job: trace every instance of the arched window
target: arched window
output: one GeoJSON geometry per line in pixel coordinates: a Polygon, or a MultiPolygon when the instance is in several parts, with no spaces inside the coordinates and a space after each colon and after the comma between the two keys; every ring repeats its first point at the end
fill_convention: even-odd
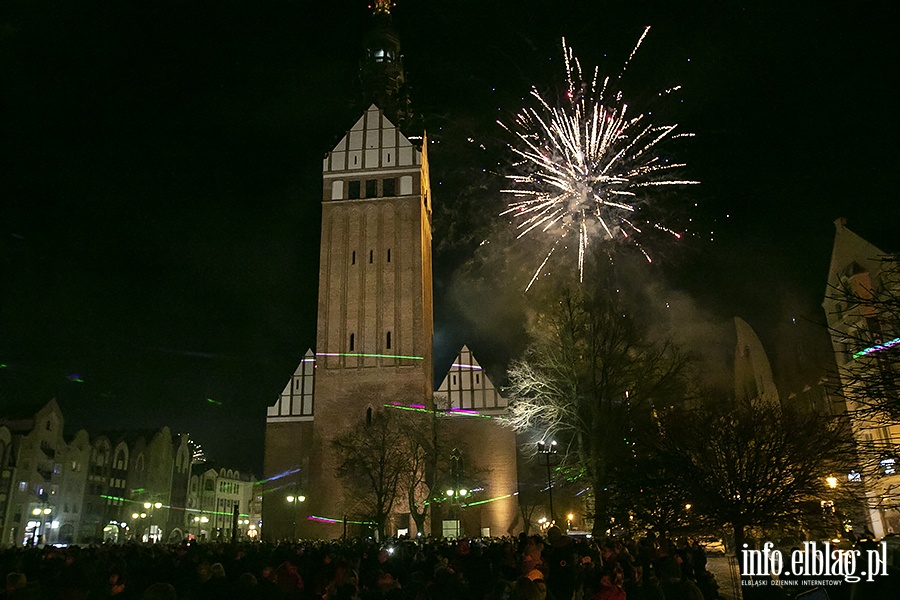
{"type": "Polygon", "coordinates": [[[372,407],[368,407],[366,411],[366,424],[369,425],[372,423],[373,411],[372,407]]]}
{"type": "Polygon", "coordinates": [[[355,336],[352,332],[349,338],[349,352],[353,352],[355,348],[355,336]]]}
{"type": "Polygon", "coordinates": [[[387,330],[386,337],[386,349],[391,349],[391,332],[387,330]]]}
{"type": "Polygon", "coordinates": [[[115,459],[115,468],[119,470],[125,470],[127,465],[126,464],[126,458],[124,449],[120,448],[116,454],[115,459]]]}

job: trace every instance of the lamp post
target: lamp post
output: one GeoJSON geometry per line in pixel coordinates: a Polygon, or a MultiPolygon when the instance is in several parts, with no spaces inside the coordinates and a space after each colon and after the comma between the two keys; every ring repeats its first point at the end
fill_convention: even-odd
{"type": "Polygon", "coordinates": [[[450,501],[451,505],[455,507],[456,534],[457,538],[460,534],[459,522],[460,524],[460,507],[464,502],[469,493],[468,489],[460,485],[461,473],[461,457],[458,449],[454,448],[451,452],[450,458],[451,462],[451,478],[452,486],[445,491],[446,496],[450,501]]]}
{"type": "Polygon", "coordinates": [[[194,524],[197,529],[197,533],[196,538],[200,540],[205,539],[203,535],[203,531],[202,527],[209,522],[208,517],[204,516],[194,516],[193,519],[194,524]]]}
{"type": "Polygon", "coordinates": [[[37,517],[40,517],[39,531],[39,535],[33,535],[33,545],[39,545],[46,542],[46,538],[45,529],[47,516],[52,513],[52,509],[48,507],[40,508],[37,507],[32,510],[32,514],[37,517]]]}
{"type": "MultiPolygon", "coordinates": [[[[139,513],[136,512],[131,515],[133,520],[135,521],[135,528],[138,532],[142,542],[143,540],[144,521],[147,517],[147,513],[143,512],[139,513]],[[140,519],[140,527],[138,527],[138,522],[140,519]]],[[[149,537],[149,531],[148,533],[148,539],[149,537]]]]}
{"type": "MultiPolygon", "coordinates": [[[[159,537],[158,532],[154,538],[153,529],[153,512],[149,512],[149,519],[148,538],[152,543],[156,543],[159,537]]],[[[160,510],[163,506],[161,502],[151,503],[146,501],[143,505],[145,509],[149,511],[152,509],[160,510]]]]}
{"type": "Polygon", "coordinates": [[[305,502],[306,498],[304,495],[289,495],[285,498],[287,502],[293,504],[292,523],[292,537],[296,540],[297,536],[296,529],[297,515],[297,511],[300,503],[305,502]]]}
{"type": "Polygon", "coordinates": [[[553,507],[552,486],[552,477],[550,463],[550,458],[551,454],[555,454],[557,450],[557,443],[554,439],[548,442],[542,440],[538,442],[538,453],[546,456],[546,463],[548,486],[550,521],[551,525],[555,520],[553,507]]]}

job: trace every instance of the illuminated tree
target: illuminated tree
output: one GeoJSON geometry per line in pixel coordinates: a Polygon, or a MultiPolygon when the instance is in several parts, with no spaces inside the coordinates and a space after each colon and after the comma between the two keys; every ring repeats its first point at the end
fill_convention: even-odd
{"type": "Polygon", "coordinates": [[[666,406],[681,395],[686,361],[669,343],[653,344],[645,341],[640,330],[620,307],[605,299],[564,293],[551,309],[542,314],[532,329],[533,345],[524,357],[512,363],[509,370],[511,407],[510,424],[518,430],[558,441],[560,469],[586,481],[593,495],[594,533],[602,533],[608,526],[614,465],[630,459],[636,431],[651,424],[654,403],[660,402],[666,406]]]}

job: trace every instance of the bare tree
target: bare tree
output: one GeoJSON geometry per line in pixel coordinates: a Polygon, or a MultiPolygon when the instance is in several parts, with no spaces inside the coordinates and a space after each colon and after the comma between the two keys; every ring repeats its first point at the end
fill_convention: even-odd
{"type": "Polygon", "coordinates": [[[869,491],[866,501],[868,508],[881,511],[900,508],[900,494],[896,482],[891,480],[900,465],[900,447],[890,429],[900,424],[900,255],[894,254],[853,263],[833,280],[824,304],[834,347],[837,376],[830,379],[832,395],[844,399],[856,440],[857,461],[854,470],[869,491]]]}
{"type": "Polygon", "coordinates": [[[726,401],[708,404],[691,410],[673,409],[662,416],[660,437],[657,448],[658,459],[667,465],[677,484],[691,500],[692,510],[706,516],[720,527],[731,526],[737,549],[742,547],[747,527],[771,525],[791,521],[816,519],[821,516],[821,499],[830,497],[826,480],[830,473],[846,472],[853,456],[847,433],[840,422],[814,413],[804,413],[764,404],[741,403],[734,405],[726,401]]]}
{"type": "Polygon", "coordinates": [[[332,440],[332,447],[337,458],[337,475],[349,493],[348,497],[354,498],[356,504],[353,508],[361,515],[374,523],[380,539],[384,539],[388,521],[401,492],[401,483],[413,467],[409,450],[410,438],[405,420],[397,412],[388,409],[375,412],[370,421],[362,422],[332,440]]]}
{"type": "Polygon", "coordinates": [[[832,334],[838,354],[837,363],[839,367],[840,387],[837,391],[847,400],[848,407],[855,418],[866,420],[877,426],[900,423],[900,255],[882,257],[874,263],[873,272],[862,270],[842,279],[830,291],[827,304],[833,307],[833,314],[828,314],[832,334]]]}
{"type": "Polygon", "coordinates": [[[664,535],[676,530],[698,524],[697,511],[693,510],[692,496],[682,486],[672,464],[660,459],[649,435],[640,439],[632,460],[617,464],[614,472],[616,481],[613,491],[612,502],[617,524],[622,524],[624,528],[642,531],[651,530],[664,535]]]}
{"type": "Polygon", "coordinates": [[[590,486],[594,502],[594,533],[604,532],[609,521],[610,500],[609,488],[614,464],[630,455],[629,435],[633,428],[649,421],[654,402],[670,403],[672,397],[679,394],[687,361],[669,343],[653,344],[644,341],[638,328],[620,307],[605,299],[579,296],[566,292],[553,308],[539,318],[532,332],[534,344],[524,357],[512,363],[509,370],[510,385],[507,390],[512,400],[509,424],[518,430],[558,441],[560,468],[582,474],[590,486]]]}

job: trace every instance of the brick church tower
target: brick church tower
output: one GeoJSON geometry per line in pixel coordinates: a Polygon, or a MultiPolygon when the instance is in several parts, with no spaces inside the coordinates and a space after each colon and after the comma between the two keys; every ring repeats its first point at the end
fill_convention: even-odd
{"type": "MultiPolygon", "coordinates": [[[[390,1],[378,0],[374,6],[372,28],[364,38],[360,75],[364,90],[362,114],[323,161],[323,188],[316,348],[307,352],[276,402],[267,409],[264,468],[262,537],[266,540],[340,537],[353,522],[352,503],[337,476],[330,440],[389,406],[427,412],[432,424],[439,422],[445,446],[437,454],[468,452],[470,473],[482,473],[478,482],[458,472],[455,486],[468,486],[465,500],[442,498],[432,505],[430,529],[434,535],[500,535],[511,532],[517,521],[516,434],[500,425],[509,408],[467,348],[463,348],[436,391],[434,387],[432,268],[432,207],[426,139],[410,109],[398,35],[391,28],[390,1]]],[[[412,525],[405,498],[394,505],[388,535],[409,531],[412,525]]]]}
{"type": "Polygon", "coordinates": [[[323,161],[323,194],[316,353],[308,353],[276,405],[269,408],[267,417],[265,469],[270,490],[279,489],[305,501],[282,505],[271,500],[264,509],[264,535],[275,528],[282,536],[335,537],[343,532],[340,524],[308,520],[308,516],[342,519],[346,503],[327,447],[331,438],[368,417],[386,402],[431,405],[433,388],[433,335],[431,197],[425,135],[407,137],[394,122],[411,123],[398,40],[390,25],[390,3],[378,1],[374,11],[374,27],[366,37],[361,76],[370,105],[323,161]]]}

